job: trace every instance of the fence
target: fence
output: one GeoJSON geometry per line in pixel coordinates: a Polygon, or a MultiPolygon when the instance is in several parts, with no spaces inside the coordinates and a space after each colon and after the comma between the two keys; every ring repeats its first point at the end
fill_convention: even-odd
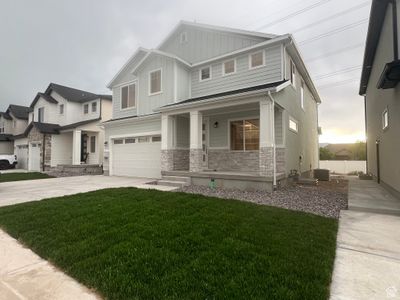
{"type": "Polygon", "coordinates": [[[360,171],[366,173],[366,161],[352,161],[326,160],[322,161],[321,159],[320,164],[320,168],[323,169],[328,169],[333,173],[343,174],[347,174],[351,172],[360,171]]]}

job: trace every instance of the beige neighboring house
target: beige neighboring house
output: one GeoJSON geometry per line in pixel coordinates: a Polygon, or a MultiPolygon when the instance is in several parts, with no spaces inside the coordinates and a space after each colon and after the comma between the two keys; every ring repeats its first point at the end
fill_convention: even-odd
{"type": "Polygon", "coordinates": [[[38,93],[30,105],[29,124],[21,134],[14,137],[15,153],[18,157],[19,163],[29,170],[34,171],[50,170],[57,168],[61,169],[72,168],[84,173],[88,170],[97,173],[102,172],[103,158],[104,130],[101,124],[111,118],[112,108],[112,97],[108,95],[101,95],[57,84],[51,83],[44,93],[38,93]]]}
{"type": "Polygon", "coordinates": [[[363,65],[359,95],[365,96],[365,110],[367,145],[367,171],[371,173],[375,179],[394,194],[400,197],[400,92],[400,62],[399,58],[400,6],[399,0],[392,1],[384,0],[373,0],[372,5],[363,65]]]}
{"type": "Polygon", "coordinates": [[[10,105],[5,112],[0,112],[0,155],[2,154],[9,155],[14,153],[14,137],[24,132],[28,124],[29,112],[32,110],[28,107],[17,105],[10,105]]]}

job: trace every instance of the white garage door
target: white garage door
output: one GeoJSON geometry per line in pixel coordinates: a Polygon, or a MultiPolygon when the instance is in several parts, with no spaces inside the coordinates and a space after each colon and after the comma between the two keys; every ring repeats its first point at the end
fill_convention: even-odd
{"type": "Polygon", "coordinates": [[[118,139],[114,139],[112,142],[112,165],[113,175],[118,176],[127,176],[151,178],[161,178],[161,136],[144,136],[142,137],[137,137],[118,139]]]}
{"type": "Polygon", "coordinates": [[[40,164],[40,150],[41,144],[39,143],[31,143],[29,147],[29,170],[32,171],[41,171],[40,164]]]}
{"type": "Polygon", "coordinates": [[[16,153],[18,161],[17,168],[20,169],[28,169],[28,145],[17,145],[16,148],[15,155],[16,153]]]}

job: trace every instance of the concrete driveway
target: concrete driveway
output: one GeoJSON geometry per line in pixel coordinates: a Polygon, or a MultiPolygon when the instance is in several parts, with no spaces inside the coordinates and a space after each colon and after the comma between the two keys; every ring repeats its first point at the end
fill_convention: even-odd
{"type": "Polygon", "coordinates": [[[57,197],[98,190],[100,189],[124,187],[152,188],[165,191],[169,191],[177,188],[164,186],[150,185],[144,184],[153,180],[149,179],[143,178],[101,176],[82,176],[57,178],[10,182],[0,183],[0,206],[4,206],[31,201],[36,201],[48,198],[57,197]]]}

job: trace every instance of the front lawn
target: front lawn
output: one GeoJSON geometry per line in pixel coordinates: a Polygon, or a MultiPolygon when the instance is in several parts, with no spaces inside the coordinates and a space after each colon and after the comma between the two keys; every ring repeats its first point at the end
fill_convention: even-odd
{"type": "Polygon", "coordinates": [[[53,178],[53,177],[43,173],[36,172],[33,172],[29,173],[13,173],[1,174],[0,177],[0,183],[3,182],[17,181],[26,180],[31,180],[40,179],[53,178]]]}
{"type": "Polygon", "coordinates": [[[108,299],[328,299],[335,251],[337,224],[336,220],[309,214],[237,201],[219,199],[182,193],[163,192],[130,188],[111,189],[0,208],[0,227],[44,258],[50,261],[70,275],[108,299]]]}

